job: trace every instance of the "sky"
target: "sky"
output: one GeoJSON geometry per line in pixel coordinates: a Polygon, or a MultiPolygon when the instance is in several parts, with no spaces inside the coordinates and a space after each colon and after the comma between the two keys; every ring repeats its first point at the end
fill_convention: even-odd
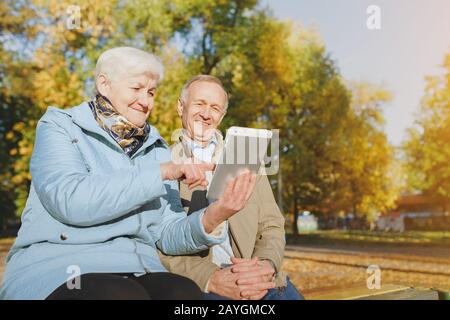
{"type": "Polygon", "coordinates": [[[335,61],[343,77],[348,80],[365,81],[381,85],[393,94],[393,100],[384,106],[386,122],[385,128],[389,141],[398,147],[405,137],[405,130],[413,125],[415,116],[419,110],[420,100],[424,93],[425,83],[425,76],[443,74],[442,64],[446,53],[450,53],[450,0],[263,0],[263,4],[269,6],[277,19],[297,21],[307,28],[311,28],[320,34],[328,52],[335,61]],[[366,11],[371,4],[380,8],[380,30],[369,30],[366,23],[370,15],[366,11]]]}

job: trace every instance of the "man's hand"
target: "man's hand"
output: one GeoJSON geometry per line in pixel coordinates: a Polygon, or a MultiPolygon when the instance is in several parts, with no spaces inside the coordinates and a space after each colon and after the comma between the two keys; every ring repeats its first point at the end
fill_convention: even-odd
{"type": "Polygon", "coordinates": [[[239,274],[233,273],[231,272],[231,268],[226,268],[219,270],[215,271],[210,278],[208,286],[208,291],[219,295],[225,297],[235,300],[241,299],[239,286],[237,285],[237,281],[239,274]]]}
{"type": "Polygon", "coordinates": [[[268,290],[274,288],[275,285],[272,281],[272,277],[275,271],[272,265],[267,261],[261,261],[256,257],[252,259],[242,259],[231,257],[234,266],[216,271],[211,277],[208,287],[208,291],[234,300],[260,300],[267,294],[268,290]]]}
{"type": "Polygon", "coordinates": [[[240,290],[240,294],[243,299],[258,300],[262,299],[267,294],[268,290],[274,288],[275,286],[274,282],[272,281],[275,271],[272,265],[269,261],[260,261],[256,256],[252,259],[241,259],[233,257],[231,259],[234,265],[231,267],[233,273],[240,274],[237,280],[240,290]]]}
{"type": "Polygon", "coordinates": [[[178,180],[188,185],[190,189],[191,189],[197,186],[207,186],[208,184],[205,173],[207,171],[213,171],[216,165],[209,163],[202,162],[200,163],[192,163],[191,161],[187,161],[179,164],[171,162],[162,163],[160,166],[162,180],[178,180]]]}
{"type": "Polygon", "coordinates": [[[226,188],[221,198],[207,207],[202,221],[206,232],[209,233],[213,231],[218,225],[244,208],[254,189],[256,184],[256,175],[252,174],[247,170],[246,170],[228,183],[226,188]]]}

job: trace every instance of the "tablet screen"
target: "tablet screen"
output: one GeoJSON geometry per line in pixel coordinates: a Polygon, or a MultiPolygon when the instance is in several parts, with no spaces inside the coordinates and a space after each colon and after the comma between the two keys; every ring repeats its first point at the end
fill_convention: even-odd
{"type": "Polygon", "coordinates": [[[246,169],[258,175],[261,166],[264,162],[267,150],[271,137],[271,131],[263,129],[259,129],[235,127],[231,127],[227,132],[224,146],[218,159],[217,165],[210,184],[208,188],[207,198],[211,201],[218,199],[225,189],[227,183],[245,169],[246,169]]]}

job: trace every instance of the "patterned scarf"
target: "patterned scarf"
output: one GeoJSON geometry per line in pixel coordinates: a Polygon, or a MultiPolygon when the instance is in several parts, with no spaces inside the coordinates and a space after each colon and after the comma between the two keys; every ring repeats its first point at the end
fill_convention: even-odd
{"type": "Polygon", "coordinates": [[[130,158],[143,144],[148,138],[150,131],[150,127],[147,122],[142,128],[137,127],[116,111],[109,100],[105,97],[101,95],[97,95],[95,100],[89,102],[89,105],[97,122],[120,146],[130,158]]]}

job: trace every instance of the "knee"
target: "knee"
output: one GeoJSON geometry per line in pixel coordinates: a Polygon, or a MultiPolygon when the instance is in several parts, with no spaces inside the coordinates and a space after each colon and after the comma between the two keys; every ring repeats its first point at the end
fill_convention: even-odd
{"type": "Polygon", "coordinates": [[[95,300],[149,300],[150,298],[146,291],[144,287],[132,280],[118,276],[112,276],[106,275],[103,277],[97,277],[96,281],[91,281],[86,287],[87,292],[88,290],[90,296],[93,296],[95,300]]]}
{"type": "Polygon", "coordinates": [[[171,274],[172,289],[172,295],[171,299],[176,300],[203,300],[203,294],[200,289],[195,282],[188,278],[179,275],[171,274]]]}

